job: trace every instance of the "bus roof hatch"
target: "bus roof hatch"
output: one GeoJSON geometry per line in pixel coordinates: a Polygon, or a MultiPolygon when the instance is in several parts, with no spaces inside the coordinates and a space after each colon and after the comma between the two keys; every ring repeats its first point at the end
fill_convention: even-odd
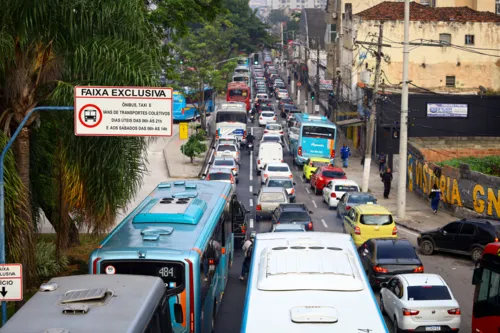
{"type": "Polygon", "coordinates": [[[187,193],[176,193],[174,196],[162,198],[152,198],[149,202],[133,219],[133,223],[168,223],[191,224],[197,224],[200,220],[207,208],[206,202],[200,199],[196,198],[198,192],[190,192],[188,196],[187,193]]]}

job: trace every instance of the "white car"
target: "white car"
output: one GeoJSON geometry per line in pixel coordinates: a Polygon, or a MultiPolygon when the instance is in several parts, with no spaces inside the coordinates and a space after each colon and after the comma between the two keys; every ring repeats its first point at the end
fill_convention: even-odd
{"type": "Polygon", "coordinates": [[[268,94],[261,93],[257,93],[256,96],[257,99],[262,100],[267,100],[269,99],[268,94]]]}
{"type": "Polygon", "coordinates": [[[279,89],[277,93],[277,98],[279,99],[284,98],[288,98],[289,96],[288,91],[285,89],[279,89]]]}
{"type": "Polygon", "coordinates": [[[328,204],[329,208],[337,208],[339,201],[346,192],[358,192],[360,191],[359,187],[357,183],[351,180],[341,179],[334,179],[329,182],[323,189],[323,200],[328,204]]]}
{"type": "Polygon", "coordinates": [[[240,148],[240,143],[239,138],[235,137],[237,136],[228,135],[224,135],[220,137],[219,137],[217,141],[217,145],[228,144],[233,144],[240,148]]]}
{"type": "Polygon", "coordinates": [[[284,134],[283,129],[281,125],[276,123],[271,123],[273,124],[268,124],[266,125],[264,130],[264,134],[269,134],[282,135],[284,134]]]}
{"type": "Polygon", "coordinates": [[[459,305],[448,286],[441,276],[434,274],[403,274],[395,276],[386,283],[382,283],[380,294],[380,306],[382,313],[387,313],[388,317],[394,321],[394,326],[395,330],[408,331],[436,332],[445,331],[458,331],[461,323],[461,313],[459,305]]]}
{"type": "Polygon", "coordinates": [[[269,163],[267,164],[266,164],[262,171],[261,184],[265,184],[267,179],[270,177],[283,177],[291,179],[293,179],[292,171],[290,169],[287,163],[269,163]]]}
{"type": "Polygon", "coordinates": [[[276,123],[277,119],[277,118],[274,112],[270,111],[263,111],[260,113],[259,120],[259,124],[260,126],[264,126],[268,124],[269,123],[276,123]]]}
{"type": "Polygon", "coordinates": [[[219,157],[223,157],[225,156],[234,158],[238,163],[239,159],[239,150],[237,145],[233,144],[218,144],[215,149],[214,156],[219,157]]]}

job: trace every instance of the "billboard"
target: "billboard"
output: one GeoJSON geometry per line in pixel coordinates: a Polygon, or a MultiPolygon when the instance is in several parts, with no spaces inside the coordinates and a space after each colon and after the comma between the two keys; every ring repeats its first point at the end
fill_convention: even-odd
{"type": "Polygon", "coordinates": [[[427,117],[432,118],[440,117],[453,118],[468,118],[468,104],[456,104],[434,103],[427,103],[427,117]]]}

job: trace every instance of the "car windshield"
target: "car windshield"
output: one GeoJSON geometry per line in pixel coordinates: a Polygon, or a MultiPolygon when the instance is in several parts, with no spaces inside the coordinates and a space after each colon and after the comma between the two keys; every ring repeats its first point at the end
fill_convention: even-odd
{"type": "Polygon", "coordinates": [[[270,106],[261,106],[261,110],[262,112],[267,111],[273,112],[272,113],[274,116],[274,112],[272,107],[270,106]]]}
{"type": "Polygon", "coordinates": [[[220,145],[217,147],[217,151],[229,151],[234,152],[236,151],[236,147],[233,145],[220,145]]]}
{"type": "Polygon", "coordinates": [[[294,212],[282,212],[279,217],[279,222],[292,222],[297,221],[297,222],[301,221],[305,221],[309,222],[311,219],[308,213],[306,212],[296,211],[292,211],[294,212]]]}
{"type": "Polygon", "coordinates": [[[274,124],[270,124],[266,126],[268,130],[279,131],[282,129],[281,126],[281,125],[274,124]]]}
{"type": "Polygon", "coordinates": [[[264,136],[262,139],[263,142],[280,142],[280,138],[276,136],[264,136]]]}
{"type": "Polygon", "coordinates": [[[442,300],[451,300],[452,298],[447,287],[445,286],[437,286],[425,285],[423,286],[411,286],[407,287],[408,293],[408,299],[411,301],[421,301],[442,300]]]}
{"type": "Polygon", "coordinates": [[[265,117],[274,117],[274,113],[270,112],[262,112],[262,116],[265,117]]]}
{"type": "Polygon", "coordinates": [[[361,224],[368,225],[388,225],[392,223],[393,221],[392,215],[383,215],[371,214],[367,214],[365,215],[361,215],[361,219],[360,220],[361,224]]]}
{"type": "Polygon", "coordinates": [[[321,138],[335,139],[335,128],[331,127],[315,126],[304,126],[302,130],[302,136],[306,137],[321,138]]]}
{"type": "Polygon", "coordinates": [[[286,189],[294,188],[293,187],[293,182],[290,180],[271,180],[273,179],[269,180],[267,187],[282,187],[286,189]]]}
{"type": "Polygon", "coordinates": [[[232,166],[234,165],[234,161],[232,160],[215,160],[214,163],[215,166],[232,166]]]}
{"type": "Polygon", "coordinates": [[[283,93],[287,93],[289,92],[285,89],[279,89],[279,92],[283,93]]]}
{"type": "MultiPolygon", "coordinates": [[[[323,176],[329,178],[341,178],[345,177],[345,173],[343,172],[327,170],[326,170],[322,172],[322,174],[323,176]]],[[[325,162],[321,163],[324,164],[328,165],[330,163],[323,163],[325,162]]],[[[315,162],[314,165],[315,167],[318,162],[315,162]]],[[[337,190],[337,185],[336,188],[337,190]]],[[[340,188],[340,185],[339,186],[340,188]]]]}
{"type": "Polygon", "coordinates": [[[262,202],[285,202],[285,198],[283,193],[262,193],[260,200],[262,202]]]}
{"type": "Polygon", "coordinates": [[[216,115],[216,123],[225,122],[233,122],[242,123],[246,124],[247,120],[246,114],[245,112],[225,111],[218,111],[216,115]]]}
{"type": "Polygon", "coordinates": [[[359,188],[357,186],[351,185],[336,185],[335,187],[335,191],[338,192],[359,192],[359,188]]]}
{"type": "Polygon", "coordinates": [[[411,244],[404,243],[404,245],[396,243],[392,241],[384,242],[384,244],[378,246],[376,251],[377,253],[377,259],[418,259],[417,255],[411,244]]]}
{"type": "Polygon", "coordinates": [[[288,172],[290,171],[288,167],[289,166],[268,166],[267,171],[274,172],[288,172]]]}
{"type": "Polygon", "coordinates": [[[210,173],[209,176],[209,180],[230,180],[230,174],[228,173],[210,173]]]}
{"type": "Polygon", "coordinates": [[[369,195],[350,195],[348,199],[348,202],[351,203],[361,204],[368,203],[375,203],[376,201],[376,200],[373,196],[369,195]]]}

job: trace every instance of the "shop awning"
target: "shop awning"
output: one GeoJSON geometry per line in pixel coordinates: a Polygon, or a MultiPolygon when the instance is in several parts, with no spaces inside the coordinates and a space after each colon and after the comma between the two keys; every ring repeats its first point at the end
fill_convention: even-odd
{"type": "Polygon", "coordinates": [[[336,122],[336,125],[339,126],[360,126],[364,124],[366,120],[362,120],[357,118],[355,119],[349,119],[336,122]]]}

